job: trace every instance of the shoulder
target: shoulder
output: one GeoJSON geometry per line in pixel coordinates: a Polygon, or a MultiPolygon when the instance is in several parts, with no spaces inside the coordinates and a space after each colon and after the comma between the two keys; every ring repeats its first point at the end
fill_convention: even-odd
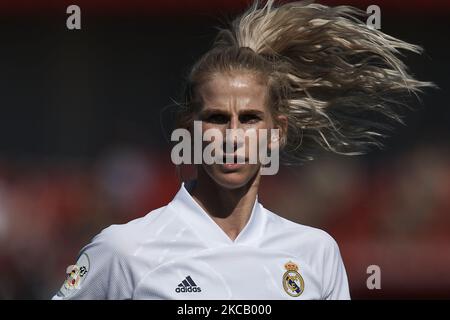
{"type": "Polygon", "coordinates": [[[130,221],[124,224],[114,224],[104,229],[92,239],[92,241],[81,251],[95,247],[105,254],[108,252],[121,255],[132,255],[136,251],[140,244],[155,233],[154,229],[158,224],[160,220],[164,220],[163,214],[165,207],[161,207],[150,212],[144,216],[130,221]]]}
{"type": "Polygon", "coordinates": [[[150,237],[157,238],[157,230],[161,228],[161,224],[167,224],[167,219],[164,214],[166,206],[152,211],[142,217],[120,225],[112,225],[106,228],[93,238],[91,242],[81,249],[75,265],[71,266],[73,269],[70,274],[72,280],[76,282],[75,286],[65,282],[55,298],[72,299],[130,299],[134,288],[142,272],[146,271],[146,267],[136,255],[141,247],[150,237]]]}
{"type": "Polygon", "coordinates": [[[264,208],[268,223],[267,222],[268,235],[277,238],[282,239],[293,246],[301,246],[304,251],[305,248],[316,252],[321,251],[328,252],[338,250],[338,246],[334,238],[327,232],[318,228],[294,222],[278,215],[269,210],[264,208]]]}

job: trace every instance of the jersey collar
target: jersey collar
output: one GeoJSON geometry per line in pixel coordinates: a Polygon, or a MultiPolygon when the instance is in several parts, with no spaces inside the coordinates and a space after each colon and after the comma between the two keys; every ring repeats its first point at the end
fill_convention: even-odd
{"type": "Polygon", "coordinates": [[[219,226],[192,197],[186,188],[185,183],[182,183],[181,187],[173,200],[169,203],[169,207],[191,227],[200,239],[210,247],[240,245],[244,245],[257,246],[264,234],[264,230],[266,223],[266,218],[263,211],[263,206],[258,202],[258,198],[256,198],[249,221],[247,223],[233,242],[228,236],[219,226]]]}

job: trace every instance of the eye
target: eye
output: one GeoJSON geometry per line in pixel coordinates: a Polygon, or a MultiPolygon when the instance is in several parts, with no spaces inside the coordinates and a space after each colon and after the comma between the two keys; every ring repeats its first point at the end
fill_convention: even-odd
{"type": "Polygon", "coordinates": [[[242,123],[249,123],[249,124],[258,122],[262,119],[261,118],[259,115],[251,113],[247,114],[240,115],[239,120],[242,123]]]}
{"type": "Polygon", "coordinates": [[[207,116],[205,116],[207,117],[203,120],[210,123],[219,124],[224,124],[228,123],[229,119],[228,116],[227,116],[223,114],[211,114],[207,116]]]}

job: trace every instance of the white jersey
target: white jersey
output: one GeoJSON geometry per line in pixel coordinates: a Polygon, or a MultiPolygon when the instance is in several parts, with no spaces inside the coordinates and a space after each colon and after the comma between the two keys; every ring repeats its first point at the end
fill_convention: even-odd
{"type": "Polygon", "coordinates": [[[77,263],[67,269],[68,278],[53,299],[256,299],[350,299],[346,273],[338,247],[333,238],[324,231],[291,222],[265,209],[256,199],[249,221],[233,242],[191,196],[183,184],[173,200],[166,206],[153,211],[143,217],[122,225],[113,225],[105,229],[81,250],[77,263]]]}

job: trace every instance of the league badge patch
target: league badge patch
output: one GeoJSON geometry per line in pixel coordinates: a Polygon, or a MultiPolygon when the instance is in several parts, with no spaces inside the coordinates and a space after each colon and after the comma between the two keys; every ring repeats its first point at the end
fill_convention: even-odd
{"type": "Polygon", "coordinates": [[[284,266],[287,271],[283,274],[283,286],[286,293],[293,297],[298,297],[303,293],[304,289],[304,281],[302,277],[298,271],[298,266],[294,262],[290,261],[284,265],[284,266]]]}
{"type": "Polygon", "coordinates": [[[78,258],[76,265],[69,266],[66,270],[67,277],[64,283],[57,294],[59,296],[64,298],[68,298],[76,292],[76,289],[79,289],[82,283],[86,279],[89,269],[89,260],[88,255],[84,253],[78,258]]]}

